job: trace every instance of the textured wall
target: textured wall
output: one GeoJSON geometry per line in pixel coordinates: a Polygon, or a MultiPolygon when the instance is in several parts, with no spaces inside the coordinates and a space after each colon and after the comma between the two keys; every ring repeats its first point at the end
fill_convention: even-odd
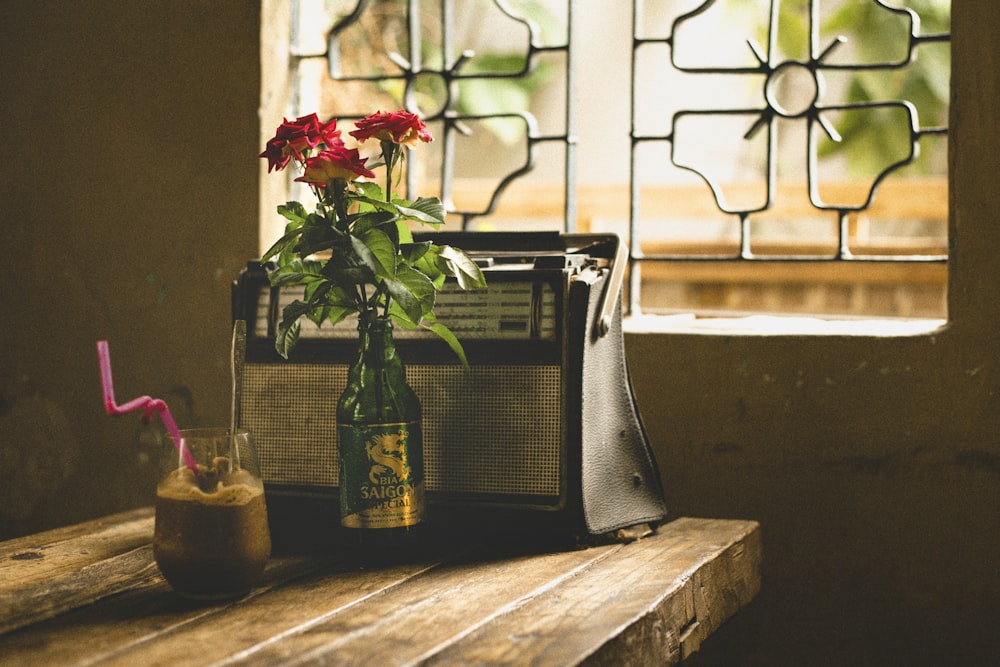
{"type": "Polygon", "coordinates": [[[17,0],[5,3],[0,29],[0,113],[6,157],[0,165],[0,233],[3,317],[0,351],[0,538],[151,502],[155,433],[140,428],[138,415],[112,419],[103,413],[95,345],[98,338],[109,339],[119,402],[147,393],[167,400],[182,426],[221,423],[228,419],[229,283],[257,248],[257,165],[259,82],[259,11],[254,2],[206,0],[155,1],[101,0],[79,4],[54,1],[17,0]]]}
{"type": "Polygon", "coordinates": [[[999,61],[993,37],[1000,28],[1000,5],[990,0],[952,2],[953,63],[950,144],[952,252],[948,327],[931,335],[902,339],[868,338],[636,335],[627,338],[636,391],[652,438],[656,443],[669,503],[676,514],[758,519],[762,523],[765,555],[763,591],[756,602],[704,645],[699,665],[982,665],[995,663],[997,614],[1000,610],[1000,396],[1000,302],[995,260],[1000,253],[1000,226],[996,226],[1000,140],[994,117],[1000,101],[999,61]]]}

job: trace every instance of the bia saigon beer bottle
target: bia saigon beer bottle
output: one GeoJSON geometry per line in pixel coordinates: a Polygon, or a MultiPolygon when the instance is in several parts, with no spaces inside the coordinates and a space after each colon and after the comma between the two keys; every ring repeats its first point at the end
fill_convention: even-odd
{"type": "Polygon", "coordinates": [[[404,560],[414,555],[419,546],[419,535],[424,517],[424,477],[420,401],[407,382],[404,366],[395,348],[391,318],[362,315],[359,321],[359,349],[357,358],[349,370],[348,381],[337,407],[337,427],[341,524],[364,560],[390,562],[404,560]]]}

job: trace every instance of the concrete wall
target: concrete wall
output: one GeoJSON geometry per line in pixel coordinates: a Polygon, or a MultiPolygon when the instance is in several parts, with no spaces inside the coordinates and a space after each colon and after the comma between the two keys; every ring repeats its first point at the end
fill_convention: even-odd
{"type": "Polygon", "coordinates": [[[0,120],[7,156],[0,166],[2,341],[0,348],[0,538],[151,502],[153,463],[158,450],[153,431],[141,428],[137,414],[113,420],[103,412],[95,340],[109,339],[119,403],[143,394],[164,398],[183,427],[228,422],[229,281],[257,250],[257,178],[259,78],[259,7],[245,0],[93,0],[82,4],[48,0],[5,1],[0,24],[0,120]]]}

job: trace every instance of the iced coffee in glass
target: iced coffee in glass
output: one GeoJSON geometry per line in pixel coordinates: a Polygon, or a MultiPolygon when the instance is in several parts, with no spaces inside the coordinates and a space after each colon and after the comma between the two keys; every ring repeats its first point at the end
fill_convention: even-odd
{"type": "Polygon", "coordinates": [[[192,453],[196,469],[192,469],[192,460],[176,455],[157,489],[153,546],[155,560],[164,577],[175,591],[184,597],[205,600],[235,598],[246,594],[261,576],[270,555],[271,545],[263,487],[258,470],[256,453],[251,433],[245,430],[213,429],[193,429],[181,431],[184,446],[192,453]]]}

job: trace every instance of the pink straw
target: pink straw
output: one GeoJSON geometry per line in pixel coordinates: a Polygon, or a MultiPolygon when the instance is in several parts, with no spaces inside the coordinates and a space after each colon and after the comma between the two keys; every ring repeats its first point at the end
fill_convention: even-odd
{"type": "Polygon", "coordinates": [[[197,465],[190,451],[185,444],[175,421],[164,400],[143,396],[136,398],[120,406],[115,403],[108,343],[105,339],[97,342],[97,348],[99,360],[105,409],[109,415],[119,416],[142,408],[143,412],[141,419],[146,425],[152,421],[154,413],[159,412],[161,419],[172,438],[185,464],[194,474],[199,475],[197,465]]]}

